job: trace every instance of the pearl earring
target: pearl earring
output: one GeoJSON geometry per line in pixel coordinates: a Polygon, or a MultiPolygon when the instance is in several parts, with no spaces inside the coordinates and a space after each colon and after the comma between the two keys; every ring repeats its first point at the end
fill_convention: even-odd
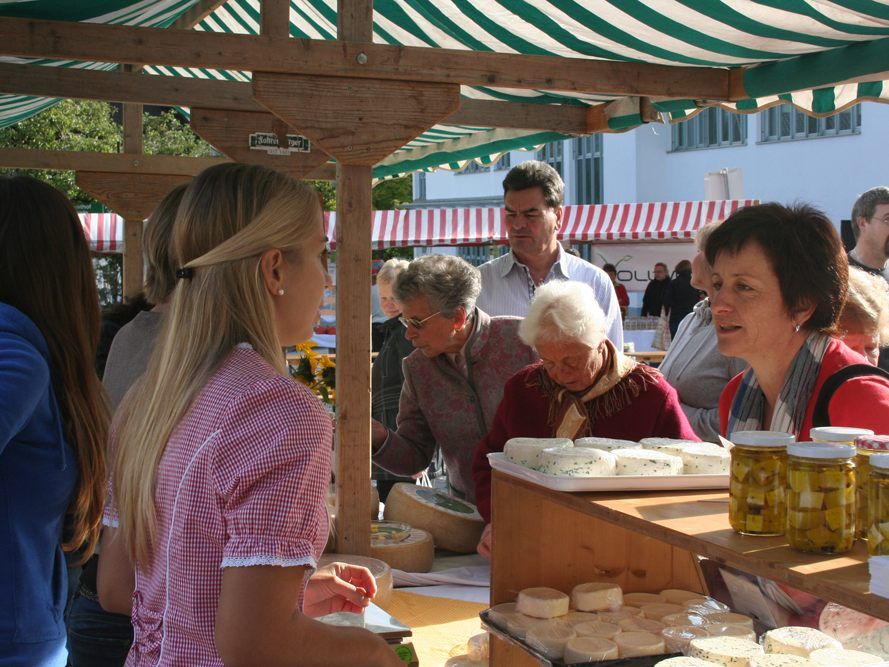
{"type": "Polygon", "coordinates": [[[794,332],[797,333],[800,331],[801,326],[799,323],[795,323],[794,326],[794,332]]]}
{"type": "Polygon", "coordinates": [[[279,296],[283,296],[285,294],[285,290],[283,288],[279,288],[277,291],[277,295],[279,296]]]}

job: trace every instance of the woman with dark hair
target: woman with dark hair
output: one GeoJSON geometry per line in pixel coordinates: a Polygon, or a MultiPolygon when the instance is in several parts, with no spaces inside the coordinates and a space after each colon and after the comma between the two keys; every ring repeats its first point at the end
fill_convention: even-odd
{"type": "MultiPolygon", "coordinates": [[[[851,365],[866,363],[863,357],[832,337],[846,297],[848,272],[846,256],[834,227],[821,211],[806,205],[786,207],[778,204],[745,207],[731,216],[709,236],[706,246],[707,261],[712,265],[712,313],[720,353],[744,359],[751,367],[731,380],[720,398],[720,431],[728,437],[737,430],[773,430],[792,433],[801,441],[808,440],[818,399],[825,382],[838,371],[851,365]]],[[[815,422],[815,426],[829,425],[868,428],[878,433],[889,433],[889,379],[870,374],[845,380],[827,400],[826,423],[815,422]]]]}
{"type": "Polygon", "coordinates": [[[603,266],[603,271],[607,274],[611,281],[616,293],[622,318],[626,317],[630,301],[626,288],[618,281],[617,270],[614,264],[608,263],[603,266]]]}
{"type": "Polygon", "coordinates": [[[680,323],[692,310],[701,297],[699,290],[691,284],[692,276],[692,264],[690,260],[682,260],[676,264],[674,272],[675,276],[664,289],[662,302],[669,315],[669,325],[671,337],[675,337],[680,323]]]}
{"type": "Polygon", "coordinates": [[[0,510],[0,665],[66,665],[64,613],[68,587],[64,553],[81,549],[81,563],[93,553],[98,539],[106,488],[105,448],[108,434],[108,411],[94,367],[100,324],[98,299],[89,251],[82,228],[74,209],[60,192],[34,178],[21,176],[0,178],[0,397],[0,472],[3,496],[0,510]]]}

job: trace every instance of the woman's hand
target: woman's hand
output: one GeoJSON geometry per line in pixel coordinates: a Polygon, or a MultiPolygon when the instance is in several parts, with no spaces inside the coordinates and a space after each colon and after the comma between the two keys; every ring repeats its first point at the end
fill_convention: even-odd
{"type": "Polygon", "coordinates": [[[375,579],[367,568],[340,562],[334,562],[316,571],[307,584],[304,600],[304,613],[311,617],[317,617],[336,612],[348,612],[359,613],[370,604],[377,591],[375,579]]]}
{"type": "Polygon", "coordinates": [[[492,555],[491,546],[491,535],[492,531],[490,522],[485,526],[480,538],[480,540],[477,546],[477,552],[481,555],[490,560],[492,555]]]}

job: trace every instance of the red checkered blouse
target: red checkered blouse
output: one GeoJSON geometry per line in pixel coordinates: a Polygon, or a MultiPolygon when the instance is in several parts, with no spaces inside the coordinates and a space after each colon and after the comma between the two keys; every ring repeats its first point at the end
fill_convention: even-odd
{"type": "MultiPolygon", "coordinates": [[[[223,362],[174,431],[159,464],[155,493],[157,528],[154,557],[149,567],[137,566],[133,602],[134,641],[126,665],[155,665],[222,666],[214,642],[214,624],[224,568],[266,565],[315,567],[329,534],[325,495],[330,476],[331,418],[308,388],[280,375],[245,343],[241,345],[223,362]]],[[[118,513],[110,499],[104,522],[114,527],[118,513]]],[[[300,591],[298,603],[301,608],[304,591],[300,591]]]]}

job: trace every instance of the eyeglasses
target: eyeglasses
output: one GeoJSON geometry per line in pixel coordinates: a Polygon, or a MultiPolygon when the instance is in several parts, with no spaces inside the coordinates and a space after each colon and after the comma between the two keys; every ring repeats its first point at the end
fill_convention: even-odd
{"type": "Polygon", "coordinates": [[[406,328],[410,325],[417,330],[421,330],[424,323],[437,315],[441,314],[441,310],[434,313],[419,321],[417,318],[407,318],[402,315],[401,314],[398,318],[402,325],[406,328]]]}

